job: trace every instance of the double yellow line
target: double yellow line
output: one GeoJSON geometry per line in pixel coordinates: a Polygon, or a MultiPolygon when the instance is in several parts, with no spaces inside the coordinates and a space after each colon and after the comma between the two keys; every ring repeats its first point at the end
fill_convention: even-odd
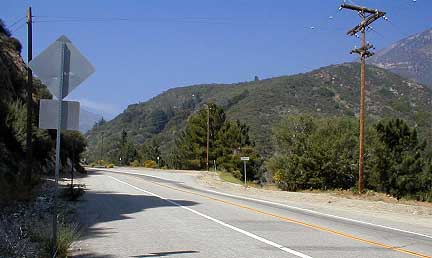
{"type": "Polygon", "coordinates": [[[282,216],[272,213],[260,210],[247,206],[228,201],[194,192],[180,189],[169,186],[151,181],[148,181],[159,186],[167,188],[173,190],[190,194],[202,197],[211,200],[234,206],[261,214],[276,218],[284,221],[304,226],[310,228],[326,232],[357,241],[384,248],[390,250],[396,251],[418,257],[427,258],[432,258],[432,256],[427,255],[416,252],[402,248],[385,244],[371,240],[366,239],[342,232],[317,225],[308,223],[282,216]]]}

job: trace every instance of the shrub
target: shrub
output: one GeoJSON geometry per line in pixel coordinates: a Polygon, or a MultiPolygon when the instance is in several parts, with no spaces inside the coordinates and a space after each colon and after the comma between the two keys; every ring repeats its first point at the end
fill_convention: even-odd
{"type": "Polygon", "coordinates": [[[80,234],[77,223],[72,223],[74,224],[61,224],[60,228],[59,229],[59,233],[57,245],[58,249],[57,248],[58,257],[67,257],[68,251],[74,241],[78,240],[81,234],[80,234]]]}
{"type": "Polygon", "coordinates": [[[138,160],[134,160],[134,161],[130,163],[130,166],[135,167],[139,167],[140,166],[140,162],[138,160]]]}
{"type": "Polygon", "coordinates": [[[107,163],[107,162],[103,160],[97,160],[96,162],[98,166],[100,166],[105,167],[107,163]]]}
{"type": "MultiPolygon", "coordinates": [[[[81,235],[78,224],[74,223],[70,224],[60,221],[58,227],[57,252],[56,257],[63,258],[68,256],[68,251],[74,241],[78,240],[81,235]]],[[[50,227],[46,227],[46,224],[38,223],[32,227],[30,233],[30,237],[32,241],[41,243],[42,251],[41,253],[42,257],[51,257],[50,255],[52,246],[51,239],[51,232],[50,227]]]]}
{"type": "Polygon", "coordinates": [[[274,128],[274,139],[276,146],[276,153],[271,157],[267,163],[267,167],[272,174],[275,181],[282,189],[287,190],[294,191],[302,189],[333,189],[337,188],[348,189],[355,185],[355,166],[350,165],[358,163],[355,160],[357,156],[355,151],[357,142],[356,127],[355,121],[351,119],[341,118],[325,118],[319,119],[306,116],[291,116],[283,121],[274,128]]]}
{"type": "Polygon", "coordinates": [[[107,165],[106,168],[114,168],[114,164],[112,163],[111,163],[107,165]]]}
{"type": "Polygon", "coordinates": [[[62,190],[60,196],[65,199],[71,201],[76,201],[84,194],[85,190],[85,185],[83,184],[74,184],[72,188],[70,184],[69,184],[64,188],[62,190]]]}
{"type": "Polygon", "coordinates": [[[21,53],[22,49],[22,45],[18,39],[14,38],[10,38],[10,41],[12,45],[13,45],[15,50],[20,53],[21,53]]]}
{"type": "Polygon", "coordinates": [[[188,163],[190,169],[199,170],[201,167],[201,160],[197,159],[191,159],[193,160],[188,160],[187,164],[188,163]]]}
{"type": "Polygon", "coordinates": [[[155,168],[157,167],[157,163],[155,161],[151,160],[146,160],[144,163],[144,167],[149,168],[155,168]]]}
{"type": "Polygon", "coordinates": [[[11,31],[10,33],[9,29],[7,29],[5,24],[4,24],[3,20],[0,19],[0,33],[3,34],[7,36],[11,36],[11,31]]]}
{"type": "MultiPolygon", "coordinates": [[[[290,116],[274,128],[273,133],[276,152],[266,163],[268,169],[273,175],[273,179],[280,188],[291,191],[307,189],[357,189],[358,139],[358,124],[353,119],[341,118],[316,118],[305,116],[290,116]]],[[[431,199],[432,173],[432,165],[430,159],[425,151],[426,143],[419,140],[416,129],[409,127],[407,123],[399,119],[393,119],[388,121],[381,121],[374,126],[366,127],[367,145],[365,155],[365,188],[379,192],[384,192],[398,198],[405,198],[423,201],[431,199]]]]}
{"type": "Polygon", "coordinates": [[[244,173],[239,170],[235,170],[231,172],[232,176],[236,178],[237,179],[238,179],[244,180],[244,173]]]}

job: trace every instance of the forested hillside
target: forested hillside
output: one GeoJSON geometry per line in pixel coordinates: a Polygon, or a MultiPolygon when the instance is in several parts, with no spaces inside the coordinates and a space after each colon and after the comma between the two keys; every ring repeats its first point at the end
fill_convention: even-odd
{"type": "MultiPolygon", "coordinates": [[[[155,142],[160,148],[162,155],[169,153],[175,139],[184,128],[188,118],[198,110],[206,103],[214,103],[223,107],[229,119],[240,120],[250,127],[250,135],[260,154],[267,158],[272,152],[270,137],[272,126],[283,117],[292,114],[301,114],[306,113],[319,116],[357,116],[359,112],[360,80],[360,67],[358,63],[346,63],[339,65],[334,65],[318,69],[308,73],[233,84],[220,84],[198,85],[171,89],[157,96],[146,102],[131,105],[121,114],[111,121],[101,123],[93,128],[89,133],[89,157],[94,160],[108,158],[109,152],[120,137],[120,132],[124,129],[133,143],[137,144],[155,142]],[[103,137],[104,146],[100,145],[103,137]]],[[[404,119],[411,125],[420,127],[420,132],[425,133],[429,130],[421,130],[430,126],[431,120],[431,90],[422,85],[404,78],[380,68],[370,65],[367,69],[367,107],[369,118],[375,120],[385,117],[395,117],[404,119]]]]}

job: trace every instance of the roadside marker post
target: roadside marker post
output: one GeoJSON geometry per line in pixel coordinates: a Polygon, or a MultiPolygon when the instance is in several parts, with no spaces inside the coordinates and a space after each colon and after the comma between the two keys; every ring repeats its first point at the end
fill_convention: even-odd
{"type": "Polygon", "coordinates": [[[78,130],[79,112],[79,102],[63,101],[66,96],[94,72],[94,68],[90,63],[71,42],[66,36],[61,36],[38,56],[29,62],[29,66],[32,70],[46,85],[51,93],[56,96],[57,100],[46,100],[42,99],[40,102],[40,108],[39,127],[45,129],[57,129],[56,144],[55,185],[52,233],[52,256],[56,258],[57,252],[57,207],[58,181],[61,162],[60,158],[61,134],[62,129],[67,130],[78,130]]]}
{"type": "Polygon", "coordinates": [[[251,159],[249,157],[241,157],[242,162],[243,160],[244,166],[244,185],[246,189],[247,187],[247,182],[246,178],[247,178],[246,161],[248,161],[251,159]]]}

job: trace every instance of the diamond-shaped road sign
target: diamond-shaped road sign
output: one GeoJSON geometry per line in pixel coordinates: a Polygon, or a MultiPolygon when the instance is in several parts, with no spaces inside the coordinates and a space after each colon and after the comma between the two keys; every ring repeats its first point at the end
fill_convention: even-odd
{"type": "MultiPolygon", "coordinates": [[[[57,129],[58,125],[59,101],[57,100],[41,99],[40,102],[39,128],[46,129],[57,129]]],[[[75,101],[62,101],[62,114],[61,129],[66,130],[79,130],[79,119],[80,103],[75,101]]]]}
{"type": "Polygon", "coordinates": [[[56,205],[59,173],[60,173],[61,161],[60,157],[61,135],[62,129],[71,130],[78,130],[79,110],[79,102],[62,101],[69,93],[94,72],[94,68],[89,62],[64,35],[59,38],[44,51],[29,63],[30,67],[37,76],[45,83],[52,94],[56,96],[58,100],[41,100],[40,104],[39,127],[47,129],[57,129],[56,146],[55,179],[55,187],[53,217],[52,236],[54,245],[53,250],[57,249],[57,209],[56,205]]]}
{"type": "Polygon", "coordinates": [[[89,62],[71,42],[66,36],[62,36],[35,58],[29,62],[29,65],[32,70],[47,86],[51,93],[59,99],[63,99],[65,97],[80,84],[90,76],[95,70],[93,66],[89,62]],[[62,57],[64,57],[64,77],[62,95],[60,97],[60,77],[62,62],[62,57]],[[64,54],[62,52],[62,44],[66,45],[64,54]]]}

